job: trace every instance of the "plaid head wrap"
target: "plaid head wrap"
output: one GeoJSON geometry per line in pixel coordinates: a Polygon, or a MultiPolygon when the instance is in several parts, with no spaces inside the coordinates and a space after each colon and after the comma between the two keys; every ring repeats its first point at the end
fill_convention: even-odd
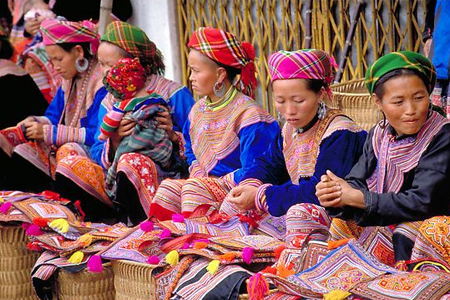
{"type": "Polygon", "coordinates": [[[187,47],[200,51],[212,60],[221,64],[241,70],[240,80],[236,83],[236,87],[245,94],[253,98],[257,83],[255,75],[256,71],[254,63],[255,55],[255,49],[250,43],[244,42],[239,42],[235,36],[227,32],[220,29],[205,27],[201,27],[193,32],[187,47]]]}
{"type": "Polygon", "coordinates": [[[101,37],[101,41],[106,41],[115,45],[126,51],[134,57],[138,57],[141,64],[147,70],[148,74],[156,74],[163,75],[165,70],[165,66],[163,62],[163,55],[153,42],[148,37],[144,31],[137,27],[125,22],[119,21],[114,21],[109,24],[106,29],[106,33],[101,37]]]}
{"type": "Polygon", "coordinates": [[[43,45],[53,45],[63,43],[82,43],[86,42],[90,43],[90,50],[92,55],[96,55],[99,44],[99,37],[95,28],[95,24],[89,21],[76,22],[57,20],[59,19],[51,19],[42,21],[40,30],[41,30],[43,37],[43,45]]]}
{"type": "Polygon", "coordinates": [[[436,71],[431,61],[423,55],[409,51],[401,51],[399,52],[393,52],[383,56],[373,63],[367,71],[365,79],[365,83],[368,90],[371,94],[373,93],[378,80],[386,74],[394,70],[401,69],[409,69],[414,70],[420,74],[426,85],[429,93],[433,90],[436,80],[436,71]]]}
{"type": "Polygon", "coordinates": [[[146,72],[145,70],[139,62],[138,58],[130,59],[132,58],[122,58],[110,69],[105,77],[104,76],[103,82],[107,90],[116,98],[121,100],[125,100],[133,98],[139,90],[143,88],[147,79],[146,72]]]}
{"type": "Polygon", "coordinates": [[[332,92],[329,86],[333,81],[334,77],[334,68],[338,68],[334,59],[327,53],[323,51],[314,49],[303,49],[305,50],[289,51],[281,50],[270,55],[268,61],[269,70],[272,82],[276,80],[291,79],[309,79],[322,80],[327,83],[326,91],[330,100],[332,99],[332,92]]]}

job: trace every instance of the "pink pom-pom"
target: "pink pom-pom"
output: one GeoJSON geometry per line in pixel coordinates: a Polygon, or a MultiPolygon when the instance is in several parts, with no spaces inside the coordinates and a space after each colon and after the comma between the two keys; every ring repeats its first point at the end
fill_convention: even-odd
{"type": "Polygon", "coordinates": [[[250,247],[245,247],[242,252],[242,257],[245,263],[250,264],[252,260],[254,252],[254,249],[250,247]]]}
{"type": "Polygon", "coordinates": [[[145,221],[140,224],[140,229],[145,232],[149,232],[153,230],[154,230],[154,225],[152,221],[145,221]]]}
{"type": "Polygon", "coordinates": [[[26,233],[26,235],[31,236],[39,236],[45,233],[40,229],[40,227],[34,224],[32,224],[27,228],[26,233]]]}
{"type": "Polygon", "coordinates": [[[7,202],[3,203],[0,207],[0,212],[3,214],[7,214],[12,205],[10,202],[7,202]]]}
{"type": "Polygon", "coordinates": [[[182,249],[187,249],[191,248],[191,245],[190,244],[186,242],[181,248],[182,249]]]}
{"type": "Polygon", "coordinates": [[[163,239],[171,236],[171,231],[167,229],[163,229],[161,233],[159,235],[160,238],[163,239]]]}
{"type": "Polygon", "coordinates": [[[247,283],[247,290],[249,297],[250,300],[262,300],[268,294],[269,290],[269,286],[264,276],[260,273],[256,273],[256,274],[250,277],[247,283]]]}
{"type": "Polygon", "coordinates": [[[150,256],[149,256],[146,262],[149,264],[155,265],[159,264],[160,260],[160,258],[158,256],[154,255],[150,256]]]}
{"type": "Polygon", "coordinates": [[[99,273],[103,272],[102,260],[100,256],[98,255],[94,255],[90,257],[87,264],[87,268],[89,272],[95,273],[99,273]]]}
{"type": "Polygon", "coordinates": [[[172,217],[172,221],[178,223],[183,223],[185,220],[184,216],[181,214],[173,214],[172,217]]]}

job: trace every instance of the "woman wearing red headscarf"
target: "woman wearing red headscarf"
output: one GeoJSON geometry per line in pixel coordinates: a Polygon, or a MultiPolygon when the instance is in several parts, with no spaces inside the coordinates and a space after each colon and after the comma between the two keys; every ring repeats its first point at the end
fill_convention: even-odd
{"type": "Polygon", "coordinates": [[[256,155],[266,148],[279,131],[279,127],[273,118],[252,99],[256,85],[253,45],[245,42],[239,42],[234,35],[219,29],[209,28],[199,28],[192,35],[188,45],[191,49],[188,59],[188,63],[191,70],[190,80],[195,93],[203,97],[195,104],[190,113],[183,132],[186,143],[186,153],[187,161],[190,166],[190,178],[186,180],[167,179],[162,182],[152,202],[149,215],[154,215],[160,220],[170,219],[174,213],[182,213],[186,217],[198,215],[209,215],[217,211],[224,197],[241,177],[244,169],[250,166],[256,155]]]}

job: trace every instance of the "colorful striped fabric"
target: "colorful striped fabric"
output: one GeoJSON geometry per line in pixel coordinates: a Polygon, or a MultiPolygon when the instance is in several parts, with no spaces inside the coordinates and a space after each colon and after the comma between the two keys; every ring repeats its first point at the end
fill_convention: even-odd
{"type": "MultiPolygon", "coordinates": [[[[334,69],[337,65],[333,58],[327,53],[321,50],[311,49],[303,49],[305,50],[289,51],[282,50],[270,55],[268,60],[268,64],[272,82],[276,80],[291,79],[312,79],[325,81],[328,85],[332,83],[334,78],[334,69]]],[[[327,85],[326,90],[331,101],[332,94],[331,89],[327,85]]]]}
{"type": "Polygon", "coordinates": [[[81,43],[85,42],[90,43],[91,49],[91,54],[96,54],[99,44],[99,37],[96,31],[94,23],[87,21],[80,22],[76,22],[64,21],[56,19],[51,19],[49,20],[44,20],[41,24],[40,30],[41,30],[43,37],[43,41],[44,45],[53,45],[63,43],[81,43]]]}
{"type": "Polygon", "coordinates": [[[153,42],[148,37],[144,31],[137,27],[128,23],[120,21],[114,21],[109,24],[106,29],[106,33],[101,37],[101,41],[105,41],[114,44],[127,52],[136,58],[137,57],[149,74],[155,74],[163,75],[165,68],[163,61],[163,55],[153,42]]]}
{"type": "Polygon", "coordinates": [[[433,111],[425,123],[416,136],[407,137],[402,139],[396,140],[391,133],[390,124],[385,130],[379,125],[375,126],[372,142],[374,150],[374,154],[378,161],[376,169],[372,175],[367,180],[367,184],[370,191],[379,193],[398,192],[403,184],[404,174],[416,167],[423,153],[427,148],[434,137],[441,129],[445,124],[449,123],[449,121],[433,111]]]}
{"type": "Polygon", "coordinates": [[[236,87],[245,94],[253,98],[257,83],[255,75],[256,70],[254,65],[255,53],[254,47],[249,43],[245,42],[241,42],[232,34],[223,30],[209,27],[200,27],[192,33],[191,37],[187,46],[198,51],[199,51],[214,61],[224,65],[238,69],[241,69],[241,79],[236,83],[236,87]]]}
{"type": "Polygon", "coordinates": [[[394,70],[401,69],[407,69],[414,70],[423,76],[420,77],[428,82],[426,82],[429,94],[433,90],[436,80],[436,70],[431,61],[427,58],[419,53],[408,51],[402,51],[398,52],[393,52],[383,56],[373,63],[367,71],[365,81],[368,91],[372,94],[379,79],[384,75],[394,70]]]}

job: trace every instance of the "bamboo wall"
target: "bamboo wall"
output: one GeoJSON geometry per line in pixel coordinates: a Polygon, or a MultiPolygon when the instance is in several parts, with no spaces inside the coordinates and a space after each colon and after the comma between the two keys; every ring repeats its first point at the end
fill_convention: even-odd
{"type": "MultiPolygon", "coordinates": [[[[425,0],[311,0],[311,48],[323,49],[332,54],[339,64],[346,41],[346,37],[355,16],[357,21],[354,36],[350,42],[350,50],[343,73],[341,82],[363,77],[369,65],[379,57],[386,53],[399,50],[421,51],[421,34],[425,17],[425,0]],[[364,3],[359,14],[355,13],[359,1],[364,3]]],[[[183,83],[188,85],[187,55],[189,50],[186,46],[191,33],[198,27],[203,26],[217,27],[232,32],[241,39],[252,43],[256,50],[256,62],[259,85],[256,99],[273,114],[274,110],[270,93],[270,80],[266,62],[269,54],[281,49],[292,50],[305,48],[306,42],[305,37],[308,25],[305,21],[307,16],[308,0],[177,0],[179,29],[182,53],[183,83]]]]}

